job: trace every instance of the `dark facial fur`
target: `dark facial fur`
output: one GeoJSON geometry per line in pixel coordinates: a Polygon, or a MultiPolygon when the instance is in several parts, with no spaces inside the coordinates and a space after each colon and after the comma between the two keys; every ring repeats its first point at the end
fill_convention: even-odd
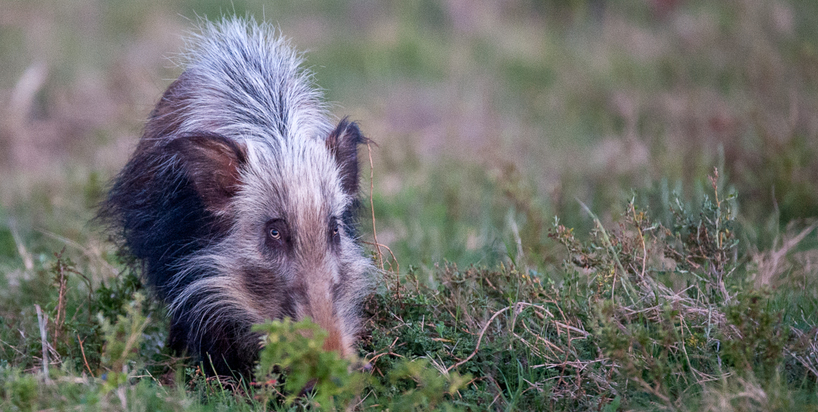
{"type": "Polygon", "coordinates": [[[170,344],[174,348],[197,356],[219,374],[247,373],[256,359],[260,340],[249,330],[253,324],[285,317],[298,319],[309,316],[330,334],[324,347],[349,356],[359,328],[358,305],[368,289],[367,274],[373,270],[357,243],[356,218],[359,167],[356,148],[365,141],[357,125],[344,119],[333,127],[308,73],[300,68],[301,60],[269,26],[240,19],[230,19],[217,23],[206,23],[186,53],[186,71],[168,88],[150,116],[143,135],[131,159],[117,177],[99,213],[121,237],[124,248],[141,262],[143,276],[158,297],[168,305],[171,318],[170,344]]]}

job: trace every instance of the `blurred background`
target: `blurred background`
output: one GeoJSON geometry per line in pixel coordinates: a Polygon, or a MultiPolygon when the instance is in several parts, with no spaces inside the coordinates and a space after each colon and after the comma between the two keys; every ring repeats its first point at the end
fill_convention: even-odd
{"type": "MultiPolygon", "coordinates": [[[[392,248],[402,266],[431,272],[437,263],[492,265],[511,257],[536,265],[556,263],[547,233],[557,215],[566,226],[590,228],[593,220],[581,209],[580,201],[607,223],[615,220],[634,189],[661,214],[671,192],[693,200],[708,189],[706,177],[717,166],[728,190],[736,191],[749,242],[763,248],[767,233],[791,222],[818,216],[818,6],[814,0],[528,0],[352,1],[72,0],[0,0],[0,259],[45,260],[64,246],[78,254],[111,248],[98,226],[89,222],[110,178],[123,166],[139,138],[143,122],[167,85],[182,72],[173,61],[198,18],[235,14],[275,23],[297,48],[307,52],[306,61],[338,117],[349,115],[377,145],[372,151],[378,240],[392,248]]],[[[364,148],[363,192],[369,197],[369,166],[364,148]]]]}

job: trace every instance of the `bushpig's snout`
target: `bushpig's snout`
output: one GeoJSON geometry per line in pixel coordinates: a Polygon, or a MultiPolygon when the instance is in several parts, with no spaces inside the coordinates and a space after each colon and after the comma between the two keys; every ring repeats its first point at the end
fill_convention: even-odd
{"type": "MultiPolygon", "coordinates": [[[[308,310],[304,311],[304,315],[308,316],[326,332],[327,336],[323,345],[323,349],[327,351],[336,351],[343,357],[348,357],[353,354],[351,340],[344,332],[344,327],[342,318],[338,314],[335,305],[332,289],[332,284],[331,277],[332,271],[324,268],[317,273],[330,274],[330,276],[313,276],[319,279],[307,286],[307,304],[308,310]]],[[[312,275],[316,275],[315,271],[312,275]]]]}

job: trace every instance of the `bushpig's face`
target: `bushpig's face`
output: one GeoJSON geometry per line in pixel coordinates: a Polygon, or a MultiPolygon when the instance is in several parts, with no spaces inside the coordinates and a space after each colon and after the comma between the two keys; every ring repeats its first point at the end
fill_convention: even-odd
{"type": "MultiPolygon", "coordinates": [[[[362,139],[355,125],[344,122],[325,140],[320,138],[287,141],[275,147],[254,141],[234,145],[229,141],[197,141],[185,150],[188,167],[199,169],[216,166],[210,173],[193,174],[194,185],[212,212],[230,233],[206,253],[192,258],[195,267],[209,267],[220,275],[200,279],[191,290],[207,289],[219,297],[196,301],[197,309],[203,313],[240,313],[252,322],[289,317],[296,319],[309,317],[329,333],[324,348],[349,356],[358,325],[354,306],[362,287],[362,275],[370,265],[353,239],[354,231],[349,220],[357,196],[358,182],[357,145],[362,139]]],[[[182,293],[179,300],[192,301],[182,293]]]]}
{"type": "Polygon", "coordinates": [[[342,218],[353,205],[354,195],[344,192],[338,164],[325,142],[315,139],[281,147],[274,157],[265,149],[248,148],[248,166],[241,175],[243,185],[235,200],[236,222],[235,231],[231,239],[242,252],[253,251],[252,256],[246,255],[238,264],[243,267],[242,280],[251,304],[265,318],[291,317],[297,319],[310,317],[330,334],[324,347],[349,355],[354,330],[344,324],[345,296],[350,293],[349,273],[355,273],[360,253],[350,236],[352,230],[346,226],[342,218]]]}

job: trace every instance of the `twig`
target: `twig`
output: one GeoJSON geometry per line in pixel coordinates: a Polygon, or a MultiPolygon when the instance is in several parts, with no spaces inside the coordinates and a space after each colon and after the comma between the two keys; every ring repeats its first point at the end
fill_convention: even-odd
{"type": "Polygon", "coordinates": [[[85,365],[91,377],[95,377],[87,361],[85,353],[83,343],[84,345],[84,339],[80,339],[79,335],[77,333],[77,338],[80,345],[81,352],[83,359],[85,365]]]}
{"type": "Polygon", "coordinates": [[[66,247],[63,247],[62,251],[54,254],[57,258],[56,267],[58,274],[57,280],[59,287],[57,310],[54,322],[53,346],[56,350],[59,341],[60,333],[64,326],[65,318],[65,297],[67,285],[66,276],[66,265],[62,257],[66,247]]]}
{"type": "Polygon", "coordinates": [[[640,280],[644,280],[647,263],[647,256],[646,245],[644,237],[641,226],[641,219],[637,222],[635,207],[632,200],[631,205],[631,211],[633,215],[634,223],[636,227],[640,239],[643,252],[642,265],[640,277],[640,280]]]}
{"type": "Polygon", "coordinates": [[[714,195],[716,203],[717,212],[715,225],[716,233],[717,248],[721,251],[722,243],[720,234],[721,230],[720,226],[721,220],[721,201],[718,194],[718,181],[719,177],[718,168],[714,167],[713,175],[709,176],[708,177],[711,183],[711,185],[714,191],[714,195]]]}
{"type": "Polygon", "coordinates": [[[1,343],[7,346],[18,354],[21,355],[25,356],[27,355],[16,347],[0,339],[0,343],[1,343]]]}
{"type": "Polygon", "coordinates": [[[396,356],[403,357],[402,355],[392,353],[392,350],[394,346],[397,342],[399,338],[400,337],[396,337],[387,349],[387,350],[381,353],[376,355],[372,358],[367,361],[367,363],[371,364],[375,362],[378,358],[384,355],[391,354],[398,355],[396,356]]]}
{"type": "Polygon", "coordinates": [[[376,224],[373,195],[374,189],[374,163],[372,157],[371,145],[369,141],[366,142],[367,146],[368,154],[370,165],[370,194],[369,192],[370,207],[372,219],[372,224],[373,236],[379,260],[381,270],[384,270],[384,267],[382,253],[380,249],[380,244],[377,237],[376,224]]]}
{"type": "MultiPolygon", "coordinates": [[[[387,245],[383,244],[377,244],[373,242],[362,241],[362,243],[386,249],[390,254],[392,259],[395,263],[395,267],[393,271],[397,274],[401,273],[400,272],[399,263],[393,251],[387,245]]],[[[391,262],[390,265],[391,267],[391,262]]]]}
{"type": "Polygon", "coordinates": [[[554,321],[554,324],[567,330],[576,332],[580,334],[584,337],[587,337],[591,334],[581,329],[562,323],[558,321],[554,321]]]}
{"type": "MultiPolygon", "coordinates": [[[[561,352],[559,353],[564,353],[564,350],[557,345],[544,338],[536,333],[532,330],[523,322],[523,326],[526,331],[536,338],[537,341],[541,342],[546,345],[546,346],[556,358],[557,355],[555,350],[561,352]]],[[[518,336],[521,340],[523,338],[518,336]]]]}
{"type": "Polygon", "coordinates": [[[525,302],[517,302],[517,303],[499,310],[495,314],[491,316],[482,329],[478,337],[478,341],[474,350],[468,357],[453,365],[447,368],[447,372],[467,362],[476,355],[478,351],[483,337],[488,328],[496,317],[509,309],[513,308],[517,310],[521,307],[533,307],[542,309],[548,311],[543,306],[537,305],[525,302]]]}
{"type": "Polygon", "coordinates": [[[535,365],[530,366],[532,369],[547,368],[556,368],[558,367],[562,369],[568,366],[575,368],[579,371],[584,370],[588,366],[595,363],[605,362],[607,359],[594,359],[596,360],[582,361],[578,360],[574,361],[569,361],[567,360],[560,363],[547,363],[535,365]]]}
{"type": "Polygon", "coordinates": [[[513,307],[514,306],[508,306],[498,311],[488,320],[479,334],[477,343],[475,348],[473,352],[466,358],[446,369],[450,371],[453,369],[465,363],[475,356],[480,346],[481,341],[486,331],[495,318],[504,312],[513,307]]]}

